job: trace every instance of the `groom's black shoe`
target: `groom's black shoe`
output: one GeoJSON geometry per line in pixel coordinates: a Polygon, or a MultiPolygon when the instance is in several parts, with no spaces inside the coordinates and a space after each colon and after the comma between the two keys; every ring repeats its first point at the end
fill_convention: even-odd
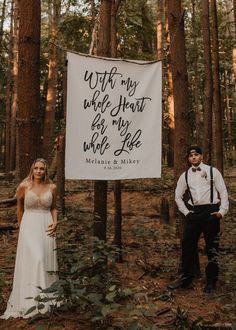
{"type": "Polygon", "coordinates": [[[180,288],[188,288],[190,287],[192,283],[192,279],[190,278],[185,277],[181,277],[181,278],[172,283],[167,286],[168,289],[174,290],[180,288]]]}

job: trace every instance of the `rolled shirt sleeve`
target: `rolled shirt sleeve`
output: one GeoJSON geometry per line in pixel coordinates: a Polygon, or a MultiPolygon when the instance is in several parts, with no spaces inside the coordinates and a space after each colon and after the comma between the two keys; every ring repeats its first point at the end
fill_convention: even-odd
{"type": "Polygon", "coordinates": [[[183,196],[187,189],[187,186],[185,178],[185,173],[182,173],[177,182],[177,185],[175,191],[175,201],[180,212],[184,214],[186,216],[189,212],[189,211],[185,205],[184,201],[183,200],[183,196]]]}
{"type": "Polygon", "coordinates": [[[220,207],[219,212],[222,216],[223,217],[225,216],[229,209],[229,205],[228,194],[226,186],[223,178],[221,174],[218,169],[214,168],[214,183],[215,187],[219,194],[220,200],[220,207]]]}

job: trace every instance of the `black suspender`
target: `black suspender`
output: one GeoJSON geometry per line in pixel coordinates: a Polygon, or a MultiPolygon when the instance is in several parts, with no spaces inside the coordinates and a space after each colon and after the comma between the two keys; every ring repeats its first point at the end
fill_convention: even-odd
{"type": "Polygon", "coordinates": [[[210,184],[211,188],[210,199],[211,205],[213,202],[213,169],[211,165],[210,170],[210,184]]]}
{"type": "MultiPolygon", "coordinates": [[[[213,168],[211,165],[210,170],[210,189],[211,187],[210,196],[210,204],[214,203],[213,202],[213,180],[214,182],[213,177],[213,168]]],[[[193,206],[194,206],[194,204],[192,196],[188,183],[188,174],[189,168],[185,173],[185,178],[188,192],[193,206]]]]}
{"type": "Polygon", "coordinates": [[[185,178],[188,192],[193,206],[194,206],[194,204],[192,196],[188,183],[188,174],[189,168],[185,173],[185,178]]]}

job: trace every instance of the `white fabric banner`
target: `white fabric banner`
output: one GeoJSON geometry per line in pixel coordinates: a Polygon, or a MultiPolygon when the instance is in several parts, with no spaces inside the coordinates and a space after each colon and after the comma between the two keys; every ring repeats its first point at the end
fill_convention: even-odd
{"type": "Polygon", "coordinates": [[[161,62],[139,62],[110,59],[104,59],[76,54],[67,52],[68,67],[67,106],[66,133],[66,149],[65,174],[67,179],[84,179],[107,180],[161,177],[161,135],[162,73],[161,62]]]}

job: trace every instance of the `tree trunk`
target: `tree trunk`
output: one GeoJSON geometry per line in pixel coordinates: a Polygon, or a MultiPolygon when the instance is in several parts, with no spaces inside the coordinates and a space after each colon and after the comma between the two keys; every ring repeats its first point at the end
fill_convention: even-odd
{"type": "Polygon", "coordinates": [[[6,5],[6,0],[4,0],[2,4],[2,10],[0,24],[0,50],[2,50],[2,46],[3,34],[3,28],[5,19],[6,5]]]}
{"type": "MultiPolygon", "coordinates": [[[[6,8],[6,0],[4,0],[2,3],[0,22],[0,52],[3,59],[4,55],[5,57],[2,45],[4,31],[3,29],[5,20],[6,8]]],[[[8,78],[6,76],[4,73],[4,69],[3,72],[0,72],[1,73],[3,74],[3,77],[1,77],[0,82],[0,103],[4,103],[4,99],[3,94],[4,96],[4,90],[3,92],[4,86],[3,81],[8,78]]],[[[3,153],[4,148],[1,148],[3,153]]],[[[6,130],[6,128],[4,131],[4,135],[6,130]]],[[[1,131],[0,134],[2,133],[1,131]]],[[[5,161],[5,156],[4,159],[5,161]]],[[[5,144],[5,141],[4,142],[5,144]]]]}
{"type": "Polygon", "coordinates": [[[161,0],[157,2],[157,59],[159,60],[163,59],[163,28],[164,10],[164,5],[163,0],[161,0]]]}
{"type": "MultiPolygon", "coordinates": [[[[95,181],[94,186],[94,236],[98,237],[101,240],[106,240],[106,234],[107,212],[107,181],[102,180],[100,181],[95,181]]],[[[110,48],[111,42],[111,1],[107,0],[101,0],[100,11],[100,22],[98,42],[97,53],[98,56],[110,57],[111,53],[111,46],[110,48]]]]}
{"type": "Polygon", "coordinates": [[[111,15],[111,56],[112,58],[116,58],[117,56],[117,26],[116,22],[117,14],[121,1],[122,0],[112,0],[111,15]]]}
{"type": "Polygon", "coordinates": [[[11,5],[11,9],[10,30],[10,34],[9,38],[10,38],[9,42],[8,61],[7,84],[6,89],[6,116],[5,137],[5,171],[8,172],[10,171],[10,138],[11,138],[10,134],[11,120],[11,113],[12,91],[12,74],[13,52],[13,26],[14,4],[12,1],[11,5]]]}
{"type": "Polygon", "coordinates": [[[188,82],[186,60],[184,25],[184,12],[181,6],[181,0],[168,0],[167,5],[168,18],[170,37],[170,54],[173,84],[174,108],[175,133],[174,150],[174,171],[176,179],[186,168],[186,165],[184,161],[187,147],[189,143],[190,131],[188,120],[188,82]]]}
{"type": "Polygon", "coordinates": [[[160,210],[160,222],[163,224],[169,224],[170,222],[170,217],[169,206],[169,202],[167,198],[166,197],[162,197],[161,199],[160,210]]]}
{"type": "MultiPolygon", "coordinates": [[[[4,0],[2,4],[2,8],[0,22],[0,52],[4,51],[3,50],[2,45],[4,30],[3,29],[5,20],[6,8],[6,0],[4,0]]],[[[2,91],[3,85],[2,87],[2,82],[0,79],[0,96],[2,95],[2,91]]]]}
{"type": "Polygon", "coordinates": [[[40,122],[39,118],[40,104],[40,20],[41,16],[40,9],[40,0],[19,0],[19,56],[18,79],[18,102],[17,125],[17,139],[16,176],[18,181],[23,179],[28,174],[30,166],[37,156],[39,143],[40,131],[40,122]]]}
{"type": "Polygon", "coordinates": [[[121,190],[121,182],[120,180],[116,180],[114,184],[114,190],[115,210],[114,229],[114,243],[117,247],[118,249],[117,260],[118,262],[122,262],[122,209],[121,190]]]}
{"type": "MultiPolygon", "coordinates": [[[[65,132],[64,127],[61,133],[57,136],[56,157],[56,164],[57,182],[57,186],[59,198],[59,205],[63,215],[65,212],[65,132]]],[[[63,93],[62,94],[62,116],[61,120],[64,120],[66,117],[67,91],[67,67],[65,64],[64,68],[62,86],[63,93]]]]}
{"type": "Polygon", "coordinates": [[[111,1],[109,0],[101,0],[100,11],[100,16],[99,14],[100,20],[100,24],[99,28],[97,54],[98,56],[109,57],[111,56],[111,1]]]}
{"type": "Polygon", "coordinates": [[[215,144],[216,166],[221,172],[223,175],[223,145],[222,126],[223,116],[221,106],[221,94],[220,90],[219,67],[219,50],[218,33],[217,10],[216,4],[216,0],[211,0],[212,25],[212,41],[213,67],[213,75],[214,89],[213,98],[215,121],[215,144]]]}
{"type": "MultiPolygon", "coordinates": [[[[164,124],[162,127],[162,134],[163,138],[162,145],[162,160],[164,164],[167,160],[167,164],[170,166],[173,166],[173,148],[170,147],[171,142],[170,138],[172,137],[172,128],[171,126],[172,122],[170,113],[172,109],[174,111],[171,107],[173,99],[173,95],[169,92],[169,90],[165,92],[166,84],[164,84],[165,79],[162,72],[162,90],[163,88],[162,94],[163,96],[168,95],[167,100],[163,97],[162,103],[163,107],[163,123],[164,121],[165,107],[167,103],[169,105],[168,109],[170,109],[169,114],[169,131],[168,133],[164,124]],[[172,150],[172,153],[169,153],[170,150],[172,150]],[[167,137],[166,139],[166,135],[167,133],[167,137]],[[170,95],[170,100],[169,98],[170,95]],[[172,100],[171,98],[172,95],[172,100]],[[166,140],[168,139],[169,141],[166,140]]],[[[157,58],[158,60],[162,60],[164,56],[163,43],[164,20],[164,4],[163,0],[159,1],[158,0],[157,7],[157,35],[156,33],[157,39],[157,58]]],[[[169,64],[168,66],[168,71],[169,69],[169,64]]]]}
{"type": "MultiPolygon", "coordinates": [[[[117,260],[118,262],[122,262],[122,250],[121,252],[122,246],[122,217],[121,196],[121,182],[122,181],[118,180],[114,182],[114,199],[115,207],[114,228],[114,244],[116,245],[118,249],[117,260]]],[[[116,22],[118,10],[121,2],[121,0],[112,0],[111,17],[111,57],[116,59],[117,55],[117,27],[116,22]]]]}
{"type": "Polygon", "coordinates": [[[98,237],[101,240],[106,241],[107,218],[107,181],[103,180],[99,181],[97,179],[94,184],[94,236],[98,237]]]}
{"type": "Polygon", "coordinates": [[[211,164],[212,158],[212,113],[213,91],[212,67],[211,52],[210,26],[209,19],[209,1],[202,1],[202,23],[203,33],[204,55],[204,69],[205,73],[204,92],[204,98],[203,102],[204,112],[204,158],[207,163],[211,164]]]}
{"type": "MultiPolygon", "coordinates": [[[[234,78],[234,90],[236,93],[236,45],[233,49],[232,56],[233,60],[233,64],[234,78]]],[[[234,0],[233,3],[234,12],[234,16],[235,32],[235,38],[236,36],[236,0],[234,0]]]]}
{"type": "Polygon", "coordinates": [[[141,27],[142,39],[142,52],[144,53],[151,54],[153,53],[152,46],[152,37],[150,32],[149,34],[148,26],[149,22],[148,21],[148,13],[147,15],[148,10],[146,1],[145,0],[140,3],[141,9],[142,28],[141,27]]]}
{"type": "Polygon", "coordinates": [[[233,7],[234,11],[233,9],[234,15],[234,19],[235,31],[235,35],[236,33],[236,0],[233,0],[233,7]]]}
{"type": "Polygon", "coordinates": [[[200,85],[199,83],[198,62],[199,55],[197,43],[197,39],[198,33],[196,30],[196,21],[195,0],[192,0],[192,27],[193,33],[194,53],[194,77],[193,86],[194,106],[195,118],[196,134],[195,139],[196,137],[196,144],[201,146],[202,144],[202,134],[201,124],[202,126],[201,119],[201,114],[199,104],[200,97],[199,94],[200,85]]]}
{"type": "Polygon", "coordinates": [[[15,170],[16,164],[16,118],[17,110],[18,104],[17,106],[18,94],[18,52],[19,30],[19,13],[18,0],[14,0],[14,17],[13,40],[13,65],[12,69],[13,85],[12,103],[11,110],[11,124],[10,131],[11,129],[10,136],[10,164],[9,166],[11,171],[15,170]]]}
{"type": "Polygon", "coordinates": [[[228,74],[226,70],[224,70],[224,84],[225,96],[224,94],[225,106],[224,104],[226,121],[227,131],[227,159],[229,163],[229,166],[233,166],[233,152],[232,125],[232,113],[230,107],[229,87],[228,74]]]}
{"type": "Polygon", "coordinates": [[[95,3],[94,0],[90,0],[91,12],[91,19],[92,29],[90,33],[91,33],[91,40],[89,52],[90,55],[96,55],[97,34],[97,26],[98,28],[96,13],[95,3]]]}
{"type": "Polygon", "coordinates": [[[168,112],[169,116],[168,121],[168,153],[167,157],[168,161],[168,166],[173,167],[174,165],[174,151],[175,131],[175,126],[174,107],[173,87],[172,71],[171,70],[171,64],[169,61],[168,68],[168,83],[169,87],[168,100],[168,112]]]}
{"type": "MultiPolygon", "coordinates": [[[[168,113],[168,153],[167,158],[168,166],[173,167],[174,165],[174,139],[175,141],[174,134],[175,129],[174,112],[174,106],[173,87],[173,83],[171,67],[171,57],[169,53],[168,58],[167,70],[168,80],[168,89],[166,92],[167,95],[168,113]]],[[[166,24],[165,31],[166,29],[167,38],[166,42],[169,50],[170,46],[170,37],[168,19],[168,14],[166,20],[166,24]]],[[[166,11],[167,13],[167,9],[166,7],[166,11]]]]}
{"type": "Polygon", "coordinates": [[[65,212],[65,136],[64,132],[58,136],[57,139],[57,186],[59,199],[59,203],[60,209],[63,215],[65,212]]]}
{"type": "Polygon", "coordinates": [[[53,156],[54,132],[55,110],[56,106],[57,84],[57,62],[58,64],[57,55],[57,49],[55,43],[57,39],[58,28],[60,13],[61,4],[61,0],[53,0],[51,9],[49,15],[51,15],[50,25],[51,31],[51,42],[49,45],[49,54],[48,77],[48,85],[46,101],[46,105],[44,121],[43,133],[43,137],[42,154],[44,158],[48,160],[49,164],[51,163],[53,156]]]}

